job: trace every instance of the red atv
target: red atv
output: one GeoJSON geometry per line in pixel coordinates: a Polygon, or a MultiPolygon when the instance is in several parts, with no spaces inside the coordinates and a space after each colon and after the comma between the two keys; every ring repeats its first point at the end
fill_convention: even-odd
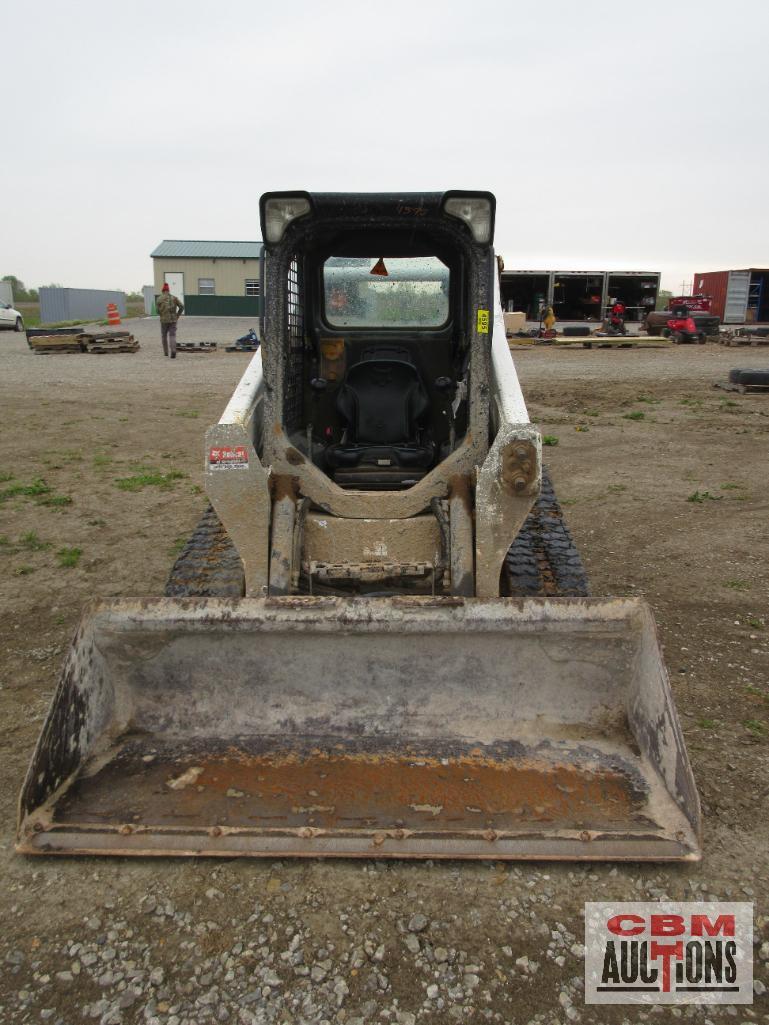
{"type": "Polygon", "coordinates": [[[684,304],[671,306],[671,318],[667,320],[666,325],[673,342],[677,344],[684,343],[695,343],[703,344],[706,340],[703,332],[699,331],[691,315],[690,309],[684,304]]]}

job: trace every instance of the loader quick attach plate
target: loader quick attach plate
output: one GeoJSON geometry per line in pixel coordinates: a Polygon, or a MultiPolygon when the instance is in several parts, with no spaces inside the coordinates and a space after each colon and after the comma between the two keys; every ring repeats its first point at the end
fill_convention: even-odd
{"type": "Polygon", "coordinates": [[[87,613],[72,647],[20,798],[18,850],[28,853],[170,854],[693,860],[699,856],[699,805],[649,610],[638,600],[538,599],[489,601],[430,598],[357,599],[309,598],[117,601],[99,604],[87,613]]]}

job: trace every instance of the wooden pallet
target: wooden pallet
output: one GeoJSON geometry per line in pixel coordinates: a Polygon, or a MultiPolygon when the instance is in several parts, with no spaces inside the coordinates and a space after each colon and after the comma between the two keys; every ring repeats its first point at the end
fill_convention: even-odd
{"type": "Polygon", "coordinates": [[[41,354],[64,353],[80,353],[84,351],[79,335],[53,335],[38,335],[28,338],[28,344],[33,351],[41,354]]]}
{"type": "Polygon", "coordinates": [[[136,353],[140,348],[139,343],[127,344],[123,344],[117,343],[108,345],[101,343],[88,345],[87,352],[91,354],[130,353],[136,353]]]}
{"type": "Polygon", "coordinates": [[[737,335],[725,334],[720,337],[720,344],[724,345],[728,347],[735,346],[760,346],[769,345],[769,337],[750,335],[746,336],[742,335],[737,335]]]}
{"type": "Polygon", "coordinates": [[[757,384],[745,384],[730,382],[717,382],[712,387],[726,391],[735,392],[741,394],[745,394],[749,392],[769,392],[769,385],[757,384]]]}
{"type": "Polygon", "coordinates": [[[84,333],[79,336],[86,352],[93,354],[130,353],[138,351],[140,347],[132,334],[126,330],[121,332],[84,333]]]}
{"type": "Polygon", "coordinates": [[[190,353],[206,353],[215,351],[218,343],[211,341],[206,342],[181,342],[177,343],[177,353],[181,352],[190,353]]]}
{"type": "Polygon", "coordinates": [[[590,339],[576,340],[566,339],[558,342],[558,348],[571,350],[596,349],[631,350],[652,349],[666,349],[671,348],[673,343],[669,339],[659,338],[648,338],[636,336],[631,337],[626,336],[613,338],[601,338],[595,337],[590,339]]]}

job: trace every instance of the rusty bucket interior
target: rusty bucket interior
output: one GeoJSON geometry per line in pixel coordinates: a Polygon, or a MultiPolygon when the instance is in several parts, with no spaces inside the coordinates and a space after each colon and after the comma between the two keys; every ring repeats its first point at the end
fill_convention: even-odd
{"type": "Polygon", "coordinates": [[[20,798],[17,850],[27,853],[256,856],[339,856],[459,858],[696,860],[700,855],[698,799],[649,608],[636,599],[504,600],[318,597],[227,600],[119,600],[97,604],[86,612],[67,659],[20,798]]]}

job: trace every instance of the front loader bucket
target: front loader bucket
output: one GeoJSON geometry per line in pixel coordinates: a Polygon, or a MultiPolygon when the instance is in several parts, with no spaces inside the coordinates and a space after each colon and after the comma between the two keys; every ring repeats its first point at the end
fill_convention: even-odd
{"type": "Polygon", "coordinates": [[[649,609],[640,600],[542,599],[520,600],[290,598],[231,600],[119,600],[97,604],[85,615],[66,663],[21,795],[17,849],[26,853],[522,858],[695,860],[700,856],[698,799],[649,609]]]}

